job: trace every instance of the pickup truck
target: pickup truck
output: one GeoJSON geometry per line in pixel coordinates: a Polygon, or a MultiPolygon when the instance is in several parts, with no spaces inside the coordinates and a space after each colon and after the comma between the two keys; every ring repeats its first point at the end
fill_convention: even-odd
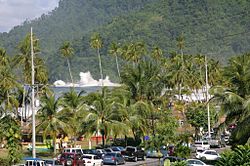
{"type": "Polygon", "coordinates": [[[145,154],[144,149],[143,151],[141,147],[139,147],[127,146],[124,151],[121,151],[121,153],[125,159],[126,160],[132,160],[136,162],[138,161],[138,157],[139,158],[143,160],[145,159],[145,154]]]}

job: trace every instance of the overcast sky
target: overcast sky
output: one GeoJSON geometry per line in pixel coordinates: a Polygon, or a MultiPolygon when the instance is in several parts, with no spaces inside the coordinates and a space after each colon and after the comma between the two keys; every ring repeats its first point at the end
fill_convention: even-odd
{"type": "Polygon", "coordinates": [[[52,10],[56,7],[58,6],[58,4],[59,0],[0,0],[0,32],[7,32],[12,28],[17,25],[19,25],[25,21],[26,19],[31,20],[40,16],[44,13],[47,13],[52,10]]]}

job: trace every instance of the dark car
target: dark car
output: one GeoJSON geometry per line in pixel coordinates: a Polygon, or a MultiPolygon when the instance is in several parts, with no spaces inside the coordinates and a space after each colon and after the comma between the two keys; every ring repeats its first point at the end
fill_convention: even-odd
{"type": "Polygon", "coordinates": [[[81,160],[81,155],[76,153],[62,153],[59,160],[59,163],[65,166],[85,166],[84,160],[81,160]]]}
{"type": "Polygon", "coordinates": [[[106,164],[112,164],[116,165],[119,164],[124,164],[126,163],[124,157],[119,153],[112,152],[110,153],[106,153],[103,158],[103,163],[106,164]]]}
{"type": "Polygon", "coordinates": [[[138,158],[142,159],[143,161],[145,158],[145,154],[144,150],[140,147],[127,146],[124,151],[121,152],[121,153],[127,161],[128,160],[132,160],[136,162],[137,162],[138,158]]]}

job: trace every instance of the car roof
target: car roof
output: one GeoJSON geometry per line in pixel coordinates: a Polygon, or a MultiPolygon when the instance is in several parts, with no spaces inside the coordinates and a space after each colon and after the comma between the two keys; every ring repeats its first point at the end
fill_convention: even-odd
{"type": "Polygon", "coordinates": [[[95,156],[97,155],[91,154],[85,154],[82,156],[95,156]]]}
{"type": "Polygon", "coordinates": [[[38,160],[43,160],[40,158],[36,158],[30,157],[26,157],[22,159],[25,160],[33,160],[37,161],[38,160]]]}

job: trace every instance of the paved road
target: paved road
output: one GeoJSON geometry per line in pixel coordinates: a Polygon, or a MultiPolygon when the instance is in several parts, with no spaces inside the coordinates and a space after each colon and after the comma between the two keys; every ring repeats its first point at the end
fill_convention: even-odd
{"type": "MultiPolygon", "coordinates": [[[[124,166],[159,166],[159,159],[149,158],[145,159],[147,160],[142,161],[140,160],[136,162],[131,161],[127,161],[125,165],[121,165],[124,166]]],[[[107,166],[115,166],[113,165],[104,165],[107,166]]]]}

